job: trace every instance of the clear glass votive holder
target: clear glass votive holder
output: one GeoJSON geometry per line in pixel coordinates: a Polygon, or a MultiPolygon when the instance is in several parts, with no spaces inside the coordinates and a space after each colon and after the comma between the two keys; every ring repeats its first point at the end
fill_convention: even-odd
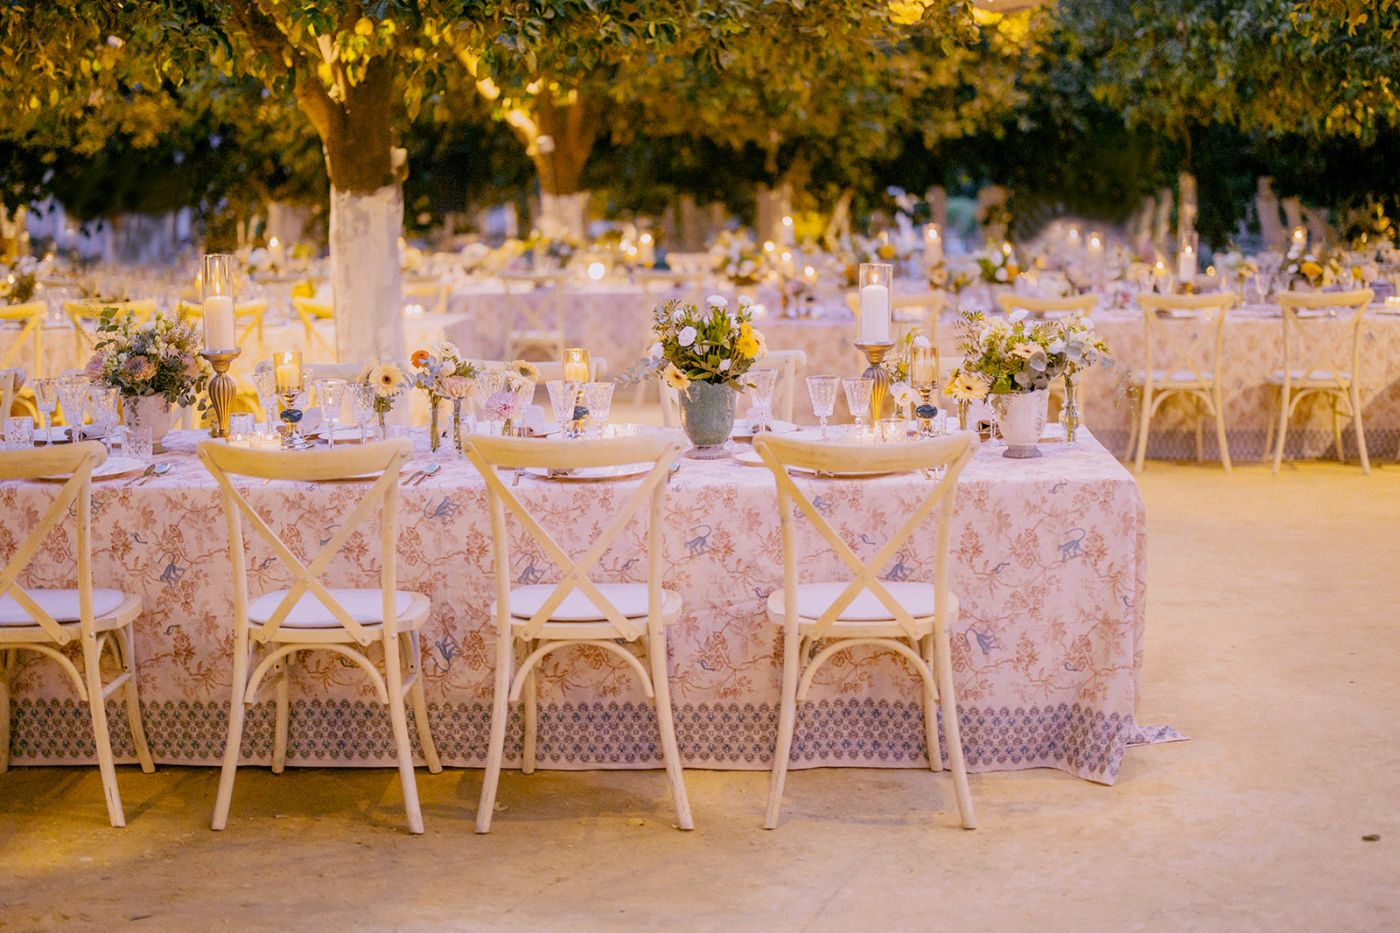
{"type": "Polygon", "coordinates": [[[4,427],[3,449],[17,451],[32,448],[34,437],[34,422],[32,417],[28,416],[5,417],[4,427]]]}
{"type": "Polygon", "coordinates": [[[124,432],[122,445],[123,455],[143,461],[149,461],[153,455],[153,435],[151,429],[147,427],[136,427],[128,426],[124,432]]]}

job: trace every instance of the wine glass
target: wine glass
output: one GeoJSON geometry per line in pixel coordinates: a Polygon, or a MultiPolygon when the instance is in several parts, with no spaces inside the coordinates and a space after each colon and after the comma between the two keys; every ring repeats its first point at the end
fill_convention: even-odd
{"type": "Polygon", "coordinates": [[[549,380],[546,384],[550,400],[553,417],[562,430],[573,420],[573,413],[577,399],[577,383],[571,383],[560,380],[549,380]]]}
{"type": "Polygon", "coordinates": [[[376,394],[373,386],[362,382],[356,382],[349,385],[349,391],[353,413],[360,431],[360,438],[362,443],[367,440],[367,428],[373,419],[376,394]]]}
{"type": "Polygon", "coordinates": [[[857,432],[863,427],[864,419],[869,415],[873,385],[873,379],[863,377],[843,379],[843,387],[849,411],[854,418],[857,432]]]}
{"type": "Polygon", "coordinates": [[[839,376],[831,375],[817,375],[807,377],[807,384],[813,412],[820,420],[821,436],[826,438],[828,421],[834,412],[837,390],[841,380],[839,376]]]}
{"type": "Polygon", "coordinates": [[[45,446],[52,445],[52,419],[58,404],[58,381],[53,378],[41,378],[35,380],[33,387],[37,407],[42,415],[45,432],[45,446]]]}
{"type": "Polygon", "coordinates": [[[753,399],[753,404],[749,419],[749,428],[752,433],[771,430],[770,423],[772,419],[771,406],[778,373],[776,369],[751,369],[744,377],[745,384],[753,399]]]}
{"type": "Polygon", "coordinates": [[[325,426],[323,430],[327,438],[328,445],[333,449],[334,445],[334,434],[337,427],[348,383],[342,379],[334,378],[318,379],[315,386],[322,411],[322,419],[325,426]]]}
{"type": "Polygon", "coordinates": [[[88,390],[91,383],[86,377],[79,374],[70,374],[61,377],[58,384],[59,401],[65,422],[69,429],[70,441],[76,443],[81,439],[81,430],[88,398],[88,390]]]}
{"type": "Polygon", "coordinates": [[[120,394],[118,388],[102,385],[92,385],[88,391],[92,407],[94,426],[110,450],[118,418],[117,410],[120,394]]]}

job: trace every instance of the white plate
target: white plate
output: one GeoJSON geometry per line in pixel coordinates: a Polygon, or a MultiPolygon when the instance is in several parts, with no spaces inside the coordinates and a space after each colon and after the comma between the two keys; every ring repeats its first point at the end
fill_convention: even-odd
{"type": "MultiPolygon", "coordinates": [[[[731,438],[742,440],[751,439],[753,435],[748,419],[737,419],[731,434],[731,438]]],[[[772,432],[763,432],[777,435],[789,434],[798,431],[798,426],[790,422],[775,419],[768,422],[772,432]]]]}
{"type": "MultiPolygon", "coordinates": [[[[110,457],[93,470],[92,476],[93,480],[110,479],[126,475],[135,472],[143,471],[147,465],[144,461],[128,457],[110,457]]],[[[57,475],[39,478],[45,481],[63,482],[69,479],[70,475],[57,475]]]]}
{"type": "Polygon", "coordinates": [[[638,463],[613,466],[580,468],[563,472],[540,467],[525,468],[525,473],[546,479],[569,481],[590,481],[613,480],[642,476],[651,471],[653,465],[649,463],[638,463]]]}

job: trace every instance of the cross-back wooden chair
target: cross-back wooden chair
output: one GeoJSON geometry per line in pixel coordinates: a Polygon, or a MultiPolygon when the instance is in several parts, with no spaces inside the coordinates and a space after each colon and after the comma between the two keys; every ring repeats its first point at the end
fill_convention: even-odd
{"type": "Polygon", "coordinates": [[[1221,462],[1226,473],[1232,472],[1224,415],[1223,394],[1223,344],[1226,315],[1237,299],[1232,291],[1192,295],[1139,294],[1138,299],[1144,322],[1144,369],[1131,375],[1130,379],[1139,390],[1138,407],[1129,429],[1128,455],[1134,458],[1134,470],[1140,473],[1145,464],[1151,419],[1169,398],[1185,397],[1195,405],[1197,462],[1204,460],[1203,419],[1208,416],[1214,419],[1221,462]]]}
{"type": "Polygon", "coordinates": [[[467,440],[467,455],[486,481],[495,561],[496,598],[492,607],[497,639],[495,687],[487,763],[476,820],[476,832],[489,833],[497,794],[510,705],[524,698],[524,738],[522,773],[532,773],[536,763],[537,705],[535,669],[545,656],[573,645],[590,646],[620,656],[635,673],[655,707],[663,755],[681,830],[693,828],[674,726],[667,669],[666,628],[681,616],[681,595],[662,586],[662,515],[669,474],[684,445],[678,433],[669,431],[629,437],[588,440],[537,440],[473,435],[467,440]],[[586,468],[647,463],[651,468],[581,555],[571,557],[498,475],[497,468],[586,468]],[[594,583],[590,575],[627,526],[645,510],[648,515],[645,583],[594,583]],[[560,583],[512,587],[507,518],[508,513],[526,530],[533,542],[563,575],[560,583]],[[649,659],[650,672],[624,644],[642,642],[649,659]],[[517,664],[515,651],[518,640],[524,659],[517,664]]]}
{"type": "Polygon", "coordinates": [[[1049,314],[1060,314],[1079,313],[1088,317],[1097,307],[1098,296],[1092,293],[1080,295],[1052,297],[1040,297],[1011,293],[1004,293],[997,296],[997,301],[1003,313],[1009,314],[1018,309],[1027,311],[1031,317],[1042,318],[1049,314]]]}
{"type": "Polygon", "coordinates": [[[72,683],[80,701],[89,705],[99,766],[109,818],[113,827],[126,826],[118,785],[104,700],[123,688],[131,732],[141,769],[150,774],[154,769],[141,718],[135,667],[134,624],[143,607],[140,598],[115,589],[94,589],[92,580],[91,509],[91,474],[107,457],[102,443],[91,441],[69,445],[0,453],[0,480],[31,480],[51,476],[69,476],[37,523],[23,530],[25,535],[0,571],[0,773],[8,768],[10,744],[10,687],[20,651],[35,652],[57,663],[72,683]],[[19,580],[40,553],[47,537],[64,524],[70,512],[76,512],[76,589],[42,589],[23,586],[19,580]],[[117,675],[104,685],[101,667],[102,654],[109,649],[117,666],[117,675]],[[76,639],[81,647],[81,668],[62,650],[76,639]]]}
{"type": "Polygon", "coordinates": [[[396,559],[398,488],[400,470],[414,452],[408,440],[394,440],[326,451],[252,451],[209,440],[199,445],[199,457],[221,488],[234,583],[234,635],[232,693],[229,728],[212,828],[219,831],[226,826],[241,745],[246,708],[259,701],[264,680],[273,677],[276,707],[272,771],[280,774],[285,767],[289,712],[289,664],[300,651],[331,651],[364,670],[380,702],[388,707],[410,832],[424,832],[405,708],[405,695],[411,699],[420,743],[430,772],[439,773],[441,766],[429,726],[422,679],[419,631],[429,615],[428,597],[396,589],[396,559]],[[376,476],[327,542],[309,562],[294,553],[233,482],[234,477],[305,482],[360,478],[370,473],[376,476]],[[380,587],[373,589],[330,588],[322,578],[331,562],[353,538],[360,525],[377,513],[380,527],[380,587]],[[249,599],[244,528],[246,522],[294,578],[293,586],[249,599]],[[376,642],[383,647],[383,673],[365,651],[376,642]]]}
{"type": "MultiPolygon", "coordinates": [[[[235,304],[235,322],[243,328],[237,337],[239,347],[248,348],[255,346],[261,348],[264,344],[264,317],[268,308],[267,300],[259,300],[240,302],[235,304]],[[256,344],[249,341],[256,334],[256,344]]],[[[201,304],[181,300],[178,308],[181,318],[198,324],[203,322],[203,308],[201,304]]]]}
{"type": "Polygon", "coordinates": [[[36,379],[42,377],[43,363],[42,349],[43,321],[47,313],[47,304],[41,300],[12,305],[0,305],[0,322],[21,324],[20,330],[3,354],[0,354],[0,369],[12,367],[18,363],[27,340],[32,343],[33,361],[33,372],[36,379]]]}
{"type": "Polygon", "coordinates": [[[429,314],[441,314],[447,312],[451,291],[450,282],[435,278],[406,279],[402,287],[405,306],[417,305],[429,314]]]}
{"type": "MultiPolygon", "coordinates": [[[[807,359],[804,350],[773,350],[754,362],[752,369],[770,369],[779,371],[779,375],[774,388],[774,418],[793,422],[798,392],[797,387],[802,381],[807,359]]],[[[680,427],[680,400],[678,391],[657,377],[663,422],[666,427],[680,427]]]]}
{"type": "Polygon", "coordinates": [[[783,631],[783,672],[779,721],[764,828],[778,826],[794,731],[797,703],[805,700],[818,669],[836,654],[864,644],[895,651],[909,663],[922,681],[928,758],[932,771],[942,770],[936,707],[940,707],[962,825],[970,830],[975,824],[954,694],[949,628],[958,617],[958,601],[949,589],[947,563],[953,496],[960,474],[973,455],[977,435],[959,431],[948,436],[880,447],[858,446],[764,435],[755,439],[754,447],[771,471],[776,483],[784,554],[783,585],[767,599],[768,618],[783,631]],[[868,562],[861,559],[790,476],[788,467],[825,472],[876,471],[906,472],[942,467],[944,475],[930,486],[926,497],[868,562]],[[878,576],[936,508],[941,507],[935,540],[934,571],[932,582],[887,582],[878,576]],[[849,580],[799,583],[795,514],[802,514],[849,571],[849,580]]]}
{"type": "Polygon", "coordinates": [[[20,369],[5,368],[0,370],[0,418],[9,417],[17,399],[18,393],[24,382],[24,372],[20,369]]]}
{"type": "Polygon", "coordinates": [[[64,302],[63,309],[74,325],[74,357],[80,362],[85,361],[86,355],[95,345],[96,333],[89,325],[100,319],[102,312],[107,309],[114,309],[119,317],[127,313],[131,314],[137,324],[142,324],[154,317],[157,312],[156,301],[148,299],[106,302],[88,299],[64,302]]]}
{"type": "Polygon", "coordinates": [[[505,354],[513,359],[523,359],[533,354],[547,360],[562,360],[564,350],[567,346],[565,327],[568,275],[563,272],[545,274],[531,273],[525,275],[507,274],[501,275],[508,295],[519,295],[521,300],[509,303],[510,327],[505,354]]]}
{"type": "MultiPolygon", "coordinates": [[[[1361,325],[1375,294],[1370,288],[1340,292],[1281,292],[1277,298],[1282,311],[1284,357],[1283,368],[1271,374],[1269,382],[1278,388],[1277,439],[1273,451],[1273,474],[1277,474],[1282,462],[1289,420],[1302,400],[1310,395],[1323,396],[1330,404],[1335,447],[1339,462],[1346,462],[1341,423],[1344,415],[1351,420],[1363,473],[1370,474],[1369,461],[1364,432],[1359,380],[1361,325]],[[1352,312],[1338,328],[1337,313],[1352,312]]],[[[1274,421],[1270,422],[1265,449],[1273,445],[1274,421]]]]}
{"type": "Polygon", "coordinates": [[[321,333],[317,326],[319,321],[330,321],[334,327],[335,314],[333,302],[321,301],[311,298],[293,296],[291,302],[294,311],[303,324],[305,335],[305,348],[307,352],[327,353],[332,359],[337,355],[332,342],[327,340],[321,333]]]}

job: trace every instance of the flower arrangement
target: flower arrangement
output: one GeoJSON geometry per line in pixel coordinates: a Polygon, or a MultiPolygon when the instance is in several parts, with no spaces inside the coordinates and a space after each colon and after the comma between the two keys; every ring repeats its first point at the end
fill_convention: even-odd
{"type": "Polygon", "coordinates": [[[3,294],[6,302],[11,305],[24,304],[32,299],[37,289],[37,276],[38,262],[32,257],[23,257],[5,275],[3,294]]]}
{"type": "Polygon", "coordinates": [[[86,366],[86,373],[96,381],[119,390],[120,394],[130,398],[160,396],[175,406],[190,405],[205,387],[210,374],[209,368],[199,355],[200,337],[194,325],[181,320],[157,315],[154,319],[138,325],[132,312],[122,313],[112,308],[103,308],[97,330],[95,352],[86,366]]]}
{"type": "Polygon", "coordinates": [[[1004,320],[989,321],[979,311],[963,314],[961,350],[965,356],[954,376],[974,376],[987,385],[987,392],[993,394],[1025,393],[1043,389],[1060,376],[1072,376],[1085,369],[1109,358],[1107,344],[1093,332],[1091,320],[1075,314],[1058,321],[1028,322],[1026,312],[1019,309],[1004,320]]]}
{"type": "Polygon", "coordinates": [[[581,245],[570,237],[544,234],[535,229],[525,243],[525,251],[531,253],[536,266],[551,265],[555,267],[562,267],[570,261],[581,245]],[[541,263],[543,258],[548,263],[541,263]]]}
{"type": "Polygon", "coordinates": [[[1021,271],[1013,250],[1006,243],[1000,248],[994,249],[990,248],[978,253],[975,258],[982,281],[991,284],[1011,284],[1015,282],[1021,271]]]}
{"type": "Polygon", "coordinates": [[[434,451],[438,450],[441,434],[438,425],[438,402],[445,399],[452,401],[455,446],[461,448],[462,402],[475,394],[478,369],[474,364],[462,358],[459,349],[451,341],[439,340],[427,349],[416,350],[409,361],[414,371],[414,385],[428,394],[431,424],[429,433],[431,446],[434,451]]]}
{"type": "Polygon", "coordinates": [[[367,366],[359,375],[355,381],[370,386],[374,391],[374,411],[378,414],[381,427],[384,422],[384,416],[392,410],[394,402],[411,384],[402,367],[397,362],[384,362],[376,361],[367,366]]]}
{"type": "Polygon", "coordinates": [[[713,271],[727,279],[736,286],[749,286],[759,282],[764,273],[765,259],[762,251],[747,231],[722,231],[709,251],[713,261],[713,271]]]}
{"type": "Polygon", "coordinates": [[[1334,285],[1342,274],[1345,265],[1343,256],[1335,251],[1312,252],[1299,245],[1294,245],[1288,251],[1285,271],[1289,278],[1289,289],[1302,288],[1318,290],[1334,285]]]}
{"type": "Polygon", "coordinates": [[[672,388],[683,391],[693,382],[728,384],[737,389],[741,378],[751,367],[756,359],[766,355],[766,341],[762,333],[752,326],[752,300],[746,297],[739,298],[737,312],[729,312],[727,298],[712,294],[703,308],[673,300],[655,308],[653,330],[656,340],[650,351],[651,365],[672,388]]]}

